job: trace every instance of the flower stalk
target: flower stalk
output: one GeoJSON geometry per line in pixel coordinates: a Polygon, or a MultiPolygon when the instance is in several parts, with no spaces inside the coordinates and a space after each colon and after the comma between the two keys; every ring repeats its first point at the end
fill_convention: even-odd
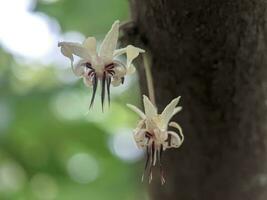
{"type": "Polygon", "coordinates": [[[153,79],[151,71],[151,69],[147,54],[143,54],[144,67],[145,71],[146,78],[147,82],[147,86],[149,98],[154,105],[156,105],[155,94],[154,86],[153,83],[153,79]]]}

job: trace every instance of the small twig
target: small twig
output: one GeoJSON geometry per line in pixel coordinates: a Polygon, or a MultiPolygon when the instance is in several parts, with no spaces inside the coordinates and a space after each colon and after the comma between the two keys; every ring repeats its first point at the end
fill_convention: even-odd
{"type": "Polygon", "coordinates": [[[146,54],[143,54],[143,58],[145,71],[147,81],[147,85],[149,97],[150,101],[156,106],[155,95],[153,82],[153,78],[151,73],[150,64],[148,60],[148,58],[146,54]]]}

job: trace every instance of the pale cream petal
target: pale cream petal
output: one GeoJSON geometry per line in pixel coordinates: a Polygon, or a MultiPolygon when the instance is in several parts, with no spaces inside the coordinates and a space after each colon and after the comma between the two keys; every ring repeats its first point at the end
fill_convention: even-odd
{"type": "Polygon", "coordinates": [[[88,37],[83,43],[83,45],[88,51],[91,56],[95,56],[97,54],[96,49],[96,41],[95,37],[88,37]]]}
{"type": "Polygon", "coordinates": [[[145,122],[146,124],[146,128],[149,132],[153,132],[154,130],[159,128],[157,123],[151,118],[147,118],[145,122]]]}
{"type": "Polygon", "coordinates": [[[182,142],[184,138],[182,129],[180,125],[178,123],[174,122],[170,122],[169,125],[170,126],[176,128],[179,132],[180,136],[181,134],[182,142]]]}
{"type": "Polygon", "coordinates": [[[106,64],[112,61],[113,57],[113,53],[116,48],[117,43],[119,34],[119,22],[118,20],[114,22],[110,30],[105,37],[100,47],[99,54],[99,56],[103,59],[106,64]]]}
{"type": "Polygon", "coordinates": [[[122,78],[115,77],[114,76],[111,82],[111,84],[115,87],[116,87],[122,84],[121,79],[122,78]]]}
{"type": "Polygon", "coordinates": [[[138,108],[135,106],[130,104],[126,104],[127,106],[128,107],[133,111],[137,113],[142,119],[146,119],[146,115],[138,108]]]}
{"type": "Polygon", "coordinates": [[[114,57],[120,56],[121,55],[125,53],[126,53],[126,47],[122,48],[121,48],[114,51],[113,56],[114,57]]]}
{"type": "Polygon", "coordinates": [[[85,70],[85,66],[83,65],[87,62],[84,60],[79,61],[73,68],[73,71],[76,76],[82,76],[84,74],[85,70]]]}
{"type": "Polygon", "coordinates": [[[160,143],[164,143],[164,141],[168,138],[167,131],[163,131],[157,128],[155,129],[153,130],[155,131],[153,131],[155,135],[155,137],[159,144],[160,143]]]}
{"type": "Polygon", "coordinates": [[[126,55],[128,60],[132,60],[138,56],[140,52],[141,53],[143,53],[146,51],[142,49],[134,46],[132,45],[128,45],[127,47],[121,48],[114,51],[113,56],[114,57],[120,56],[121,55],[125,53],[128,55],[126,55]]]}
{"type": "Polygon", "coordinates": [[[132,45],[128,45],[126,48],[127,63],[127,67],[131,67],[130,66],[132,62],[139,54],[140,53],[144,53],[145,51],[143,49],[135,47],[132,45]]]}
{"type": "Polygon", "coordinates": [[[134,133],[134,139],[138,147],[139,148],[141,149],[145,147],[147,142],[147,140],[145,136],[146,131],[144,130],[146,129],[142,129],[139,131],[134,133]]]}
{"type": "Polygon", "coordinates": [[[178,98],[173,99],[166,107],[163,111],[161,115],[160,116],[164,124],[168,124],[169,120],[172,118],[175,108],[179,101],[180,97],[176,97],[178,98]]]}
{"type": "MultiPolygon", "coordinates": [[[[145,119],[143,119],[139,121],[136,128],[135,128],[134,132],[138,132],[144,127],[145,123],[145,119]]],[[[128,107],[128,105],[132,106],[133,105],[127,104],[128,107]]],[[[134,105],[134,107],[135,107],[135,106],[134,105]]],[[[137,109],[138,109],[138,108],[137,107],[137,109]]]]}
{"type": "Polygon", "coordinates": [[[120,78],[125,76],[127,72],[125,67],[122,67],[124,66],[117,61],[114,61],[115,65],[116,64],[114,69],[115,75],[116,77],[120,78]]]}
{"type": "Polygon", "coordinates": [[[144,106],[145,114],[147,117],[148,118],[152,118],[156,116],[157,116],[157,110],[156,108],[151,102],[148,98],[147,96],[143,95],[143,102],[144,106]]]}
{"type": "Polygon", "coordinates": [[[145,133],[147,132],[143,129],[141,130],[134,132],[134,138],[136,142],[143,142],[145,138],[145,133]]]}
{"type": "Polygon", "coordinates": [[[85,59],[90,59],[90,56],[88,51],[82,45],[78,43],[68,42],[60,42],[59,41],[58,46],[61,47],[61,51],[63,55],[71,59],[72,62],[73,60],[73,55],[75,55],[85,59]]]}
{"type": "Polygon", "coordinates": [[[182,110],[182,108],[183,107],[179,106],[175,108],[173,113],[172,116],[173,116],[182,110]]]}
{"type": "Polygon", "coordinates": [[[72,63],[74,61],[73,54],[72,50],[68,46],[61,43],[58,43],[58,47],[61,47],[61,52],[64,56],[68,57],[71,61],[72,63]]]}
{"type": "Polygon", "coordinates": [[[180,138],[176,133],[172,131],[168,131],[168,135],[170,136],[171,141],[170,145],[168,144],[167,143],[167,148],[176,148],[180,147],[183,142],[183,138],[180,138]]]}
{"type": "Polygon", "coordinates": [[[136,143],[139,148],[143,148],[145,145],[146,139],[145,135],[146,131],[147,130],[143,129],[144,125],[144,121],[146,120],[140,120],[135,130],[134,131],[134,138],[136,143]]]}

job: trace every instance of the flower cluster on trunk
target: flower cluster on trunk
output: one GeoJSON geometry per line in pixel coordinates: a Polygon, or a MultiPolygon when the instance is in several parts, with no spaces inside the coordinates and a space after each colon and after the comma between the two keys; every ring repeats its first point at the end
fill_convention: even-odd
{"type": "MultiPolygon", "coordinates": [[[[93,37],[88,37],[83,43],[63,42],[59,42],[58,45],[61,49],[62,54],[70,59],[74,74],[82,78],[85,85],[93,89],[90,105],[90,109],[93,105],[99,81],[101,85],[101,97],[102,111],[105,99],[107,93],[108,102],[110,105],[110,85],[117,87],[124,83],[125,76],[135,73],[135,68],[132,62],[139,54],[145,52],[143,49],[130,45],[120,49],[116,49],[119,33],[119,21],[115,21],[110,30],[105,37],[98,51],[97,50],[96,39],[93,37]],[[127,60],[125,64],[116,58],[126,53],[127,60]],[[74,56],[79,56],[81,59],[74,67],[74,56]]],[[[141,118],[137,126],[134,130],[134,138],[138,148],[146,150],[147,156],[144,173],[142,177],[142,181],[148,168],[149,180],[150,183],[152,179],[152,170],[154,166],[159,165],[162,185],[165,181],[162,165],[162,153],[167,149],[180,147],[184,140],[182,129],[178,123],[174,122],[170,122],[171,118],[180,111],[181,111],[182,107],[178,105],[180,97],[173,99],[166,107],[161,114],[158,114],[157,108],[154,101],[154,91],[151,74],[150,70],[146,69],[146,73],[148,82],[150,97],[153,101],[144,95],[143,98],[144,112],[135,106],[134,105],[126,104],[129,108],[138,114],[141,118]],[[171,127],[178,131],[169,130],[171,127]]]]}

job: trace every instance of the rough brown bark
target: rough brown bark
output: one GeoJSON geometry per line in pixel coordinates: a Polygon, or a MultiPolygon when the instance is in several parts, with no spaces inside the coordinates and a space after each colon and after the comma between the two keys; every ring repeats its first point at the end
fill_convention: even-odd
{"type": "MultiPolygon", "coordinates": [[[[129,39],[136,43],[142,43],[152,56],[152,70],[156,92],[156,99],[160,110],[174,97],[181,95],[182,99],[181,104],[185,109],[174,119],[181,124],[184,130],[185,141],[181,148],[166,151],[164,161],[167,183],[162,187],[158,181],[154,181],[150,188],[152,200],[159,200],[267,200],[267,156],[266,152],[267,138],[266,110],[267,64],[266,10],[267,4],[265,0],[131,0],[132,17],[135,25],[132,31],[127,31],[129,39]]],[[[146,84],[141,77],[142,86],[146,84]]]]}

